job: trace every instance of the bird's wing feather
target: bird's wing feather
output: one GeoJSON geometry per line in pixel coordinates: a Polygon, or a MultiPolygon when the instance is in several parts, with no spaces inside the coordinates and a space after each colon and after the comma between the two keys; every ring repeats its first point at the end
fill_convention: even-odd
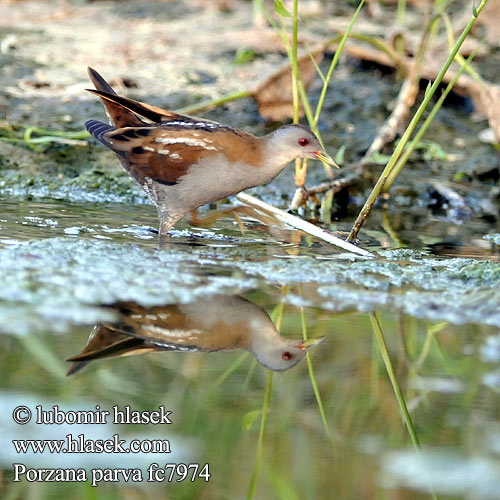
{"type": "Polygon", "coordinates": [[[214,331],[208,329],[189,313],[185,313],[179,306],[174,304],[149,308],[145,308],[137,304],[127,303],[127,307],[120,310],[122,325],[126,325],[127,332],[136,337],[142,339],[145,344],[163,350],[194,351],[211,352],[226,348],[224,344],[218,345],[219,336],[214,335],[214,331]]]}
{"type": "MultiPolygon", "coordinates": [[[[88,91],[99,96],[105,103],[111,103],[115,106],[120,106],[128,111],[145,118],[151,122],[157,124],[170,121],[194,122],[196,119],[163,109],[162,108],[137,101],[105,91],[90,89],[85,89],[88,91]]],[[[145,123],[142,119],[141,123],[145,123]]]]}
{"type": "Polygon", "coordinates": [[[202,159],[218,154],[220,150],[212,134],[207,132],[187,130],[170,130],[166,127],[129,127],[114,130],[104,134],[100,138],[101,142],[118,154],[124,166],[137,181],[143,184],[146,177],[160,183],[170,185],[176,184],[181,177],[187,173],[189,167],[202,159]]]}
{"type": "Polygon", "coordinates": [[[94,68],[88,67],[88,73],[89,77],[97,90],[104,91],[110,94],[117,94],[113,89],[105,80],[94,68]]]}
{"type": "Polygon", "coordinates": [[[114,328],[110,325],[103,324],[99,324],[94,327],[94,330],[86,345],[80,354],[71,357],[66,360],[73,362],[66,375],[71,375],[80,370],[92,360],[117,356],[122,356],[132,354],[137,354],[148,351],[155,350],[153,346],[147,346],[143,340],[129,335],[114,328]]]}
{"type": "MultiPolygon", "coordinates": [[[[131,111],[125,107],[111,100],[106,99],[101,96],[101,100],[105,108],[111,123],[116,127],[135,126],[142,126],[146,125],[146,122],[139,118],[131,111]]],[[[89,67],[88,72],[89,76],[97,91],[106,93],[110,95],[117,95],[112,88],[97,71],[89,67]]]]}

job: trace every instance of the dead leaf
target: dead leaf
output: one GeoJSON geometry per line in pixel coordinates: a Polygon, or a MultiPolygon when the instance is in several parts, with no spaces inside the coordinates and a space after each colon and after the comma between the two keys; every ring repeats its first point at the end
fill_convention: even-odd
{"type": "MultiPolygon", "coordinates": [[[[254,92],[254,97],[258,104],[259,112],[266,120],[279,121],[283,121],[293,116],[292,78],[291,65],[288,63],[272,75],[257,87],[254,92]]],[[[306,90],[310,86],[316,75],[316,69],[309,54],[304,54],[298,60],[298,64],[302,79],[303,84],[306,90]]],[[[315,49],[312,53],[316,64],[320,64],[324,56],[324,47],[315,49]]],[[[303,116],[303,110],[301,106],[300,112],[303,116]]]]}
{"type": "Polygon", "coordinates": [[[497,85],[484,83],[482,86],[479,98],[479,103],[483,111],[488,119],[489,125],[493,131],[493,133],[497,143],[500,143],[500,87],[497,85]]]}
{"type": "Polygon", "coordinates": [[[500,0],[490,0],[479,17],[477,22],[481,25],[485,27],[487,33],[488,43],[493,46],[500,46],[500,0]]]}

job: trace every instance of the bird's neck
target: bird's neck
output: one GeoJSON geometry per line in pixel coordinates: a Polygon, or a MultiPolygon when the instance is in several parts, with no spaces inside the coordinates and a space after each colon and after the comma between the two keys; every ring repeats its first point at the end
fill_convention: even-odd
{"type": "Polygon", "coordinates": [[[276,329],[269,317],[259,316],[255,316],[250,324],[249,349],[260,361],[266,357],[266,353],[277,346],[280,346],[286,343],[286,339],[282,338],[276,329]]]}
{"type": "Polygon", "coordinates": [[[290,149],[286,141],[283,141],[283,131],[280,129],[277,130],[267,135],[263,138],[264,142],[263,155],[265,164],[267,168],[272,169],[275,173],[276,176],[281,172],[286,165],[296,157],[296,153],[290,149]]]}

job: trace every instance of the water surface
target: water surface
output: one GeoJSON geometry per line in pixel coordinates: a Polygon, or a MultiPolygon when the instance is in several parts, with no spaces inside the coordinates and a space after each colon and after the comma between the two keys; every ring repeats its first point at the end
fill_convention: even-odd
{"type": "MultiPolygon", "coordinates": [[[[245,221],[249,230],[243,236],[230,216],[207,228],[179,224],[167,249],[157,250],[154,209],[150,206],[98,205],[4,200],[0,257],[3,284],[0,305],[1,329],[3,336],[1,389],[3,496],[122,498],[129,495],[139,498],[243,498],[247,494],[257,454],[257,441],[269,372],[245,347],[242,340],[235,341],[234,349],[168,349],[131,356],[96,359],[68,378],[65,374],[71,364],[64,360],[81,352],[95,324],[120,325],[114,303],[133,300],[146,309],[150,334],[166,326],[154,322],[151,315],[168,315],[214,297],[236,297],[258,315],[279,321],[282,338],[299,343],[303,336],[325,339],[309,351],[325,417],[323,421],[305,358],[290,370],[274,372],[256,498],[332,498],[393,498],[394,494],[410,498],[498,498],[500,415],[500,321],[495,313],[500,267],[493,260],[497,246],[490,240],[483,240],[481,223],[461,233],[460,247],[487,260],[433,256],[426,242],[439,243],[437,236],[407,229],[403,239],[425,252],[387,250],[396,244],[374,221],[362,240],[385,258],[371,262],[351,258],[290,230],[265,227],[257,221],[245,221]],[[96,490],[84,483],[12,483],[12,463],[18,461],[29,467],[136,468],[146,473],[150,463],[209,463],[211,478],[179,482],[101,482],[96,490]],[[10,412],[18,406],[51,408],[56,404],[67,410],[124,407],[152,411],[162,406],[172,412],[172,425],[89,425],[82,427],[14,424],[10,412]],[[89,439],[107,438],[118,432],[125,439],[169,439],[172,453],[121,455],[16,455],[12,448],[11,439],[62,439],[67,433],[88,435],[89,439]],[[423,450],[417,455],[404,422],[373,330],[373,311],[380,322],[391,360],[423,450]]],[[[458,234],[454,225],[437,221],[425,223],[437,234],[458,234]]],[[[216,316],[239,319],[244,314],[224,306],[216,316]]],[[[119,328],[137,336],[137,325],[129,322],[119,328]]]]}

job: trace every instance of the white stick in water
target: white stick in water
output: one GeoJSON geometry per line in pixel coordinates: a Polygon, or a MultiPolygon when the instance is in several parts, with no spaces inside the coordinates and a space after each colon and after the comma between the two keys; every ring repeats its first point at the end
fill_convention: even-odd
{"type": "Polygon", "coordinates": [[[373,253],[356,246],[298,217],[292,215],[284,211],[274,207],[250,195],[243,193],[239,193],[236,198],[243,203],[274,217],[279,221],[319,238],[333,245],[341,248],[349,252],[357,254],[366,257],[375,257],[373,253]]]}

